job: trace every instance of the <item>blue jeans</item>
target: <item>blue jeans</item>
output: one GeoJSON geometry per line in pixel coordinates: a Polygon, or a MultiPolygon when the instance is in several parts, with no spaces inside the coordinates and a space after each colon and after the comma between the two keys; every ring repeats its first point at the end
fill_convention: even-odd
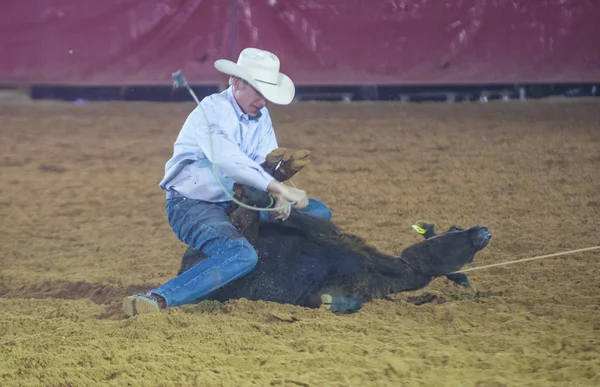
{"type": "MultiPolygon", "coordinates": [[[[206,254],[208,258],[200,262],[188,270],[150,292],[161,296],[165,299],[167,306],[178,306],[198,300],[230,282],[247,274],[254,268],[258,260],[258,254],[252,246],[229,220],[227,213],[230,203],[212,203],[180,197],[167,199],[166,206],[166,211],[169,223],[178,239],[206,254]]],[[[309,199],[309,205],[300,211],[331,219],[331,212],[325,204],[315,199],[309,199]]],[[[267,219],[271,213],[262,211],[260,215],[261,219],[267,219]]]]}

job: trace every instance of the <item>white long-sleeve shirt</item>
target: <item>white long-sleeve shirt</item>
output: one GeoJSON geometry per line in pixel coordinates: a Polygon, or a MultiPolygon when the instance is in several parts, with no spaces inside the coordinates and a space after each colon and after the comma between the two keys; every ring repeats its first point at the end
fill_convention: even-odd
{"type": "Polygon", "coordinates": [[[236,182],[266,191],[268,185],[274,178],[264,171],[260,166],[269,152],[278,147],[270,116],[267,107],[263,108],[256,117],[250,117],[242,111],[233,96],[232,86],[224,91],[204,98],[201,103],[211,128],[213,156],[210,152],[207,124],[202,111],[199,106],[192,111],[185,122],[175,142],[173,155],[165,164],[165,175],[158,187],[164,190],[173,189],[186,197],[211,202],[221,202],[231,200],[222,190],[214,176],[212,163],[216,164],[220,179],[226,189],[232,194],[232,185],[236,182]]]}

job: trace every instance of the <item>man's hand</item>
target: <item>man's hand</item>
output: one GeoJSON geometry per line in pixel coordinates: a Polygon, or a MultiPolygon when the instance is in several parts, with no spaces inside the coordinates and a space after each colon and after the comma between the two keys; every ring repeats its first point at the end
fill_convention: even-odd
{"type": "Polygon", "coordinates": [[[283,207],[281,209],[272,212],[272,217],[278,220],[285,221],[290,216],[291,210],[291,203],[286,200],[280,195],[275,195],[275,208],[283,207]]]}
{"type": "Polygon", "coordinates": [[[294,207],[301,209],[301,208],[305,208],[308,204],[308,198],[306,192],[297,188],[284,185],[284,184],[273,179],[268,185],[267,190],[276,198],[280,196],[283,199],[291,203],[293,203],[294,207]]]}

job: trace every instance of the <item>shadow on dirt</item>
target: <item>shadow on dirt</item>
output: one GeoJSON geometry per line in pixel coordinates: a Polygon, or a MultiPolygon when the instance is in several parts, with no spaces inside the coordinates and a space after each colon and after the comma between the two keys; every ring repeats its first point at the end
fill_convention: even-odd
{"type": "Polygon", "coordinates": [[[122,300],[127,295],[146,291],[154,287],[153,285],[133,285],[129,286],[121,285],[110,285],[95,283],[89,283],[84,281],[72,282],[62,281],[47,281],[37,284],[29,284],[14,288],[11,288],[0,282],[0,298],[42,299],[49,298],[72,300],[89,299],[97,304],[105,306],[105,312],[98,317],[101,319],[119,319],[127,317],[122,313],[122,300]]]}
{"type": "MultiPolygon", "coordinates": [[[[47,281],[42,283],[25,285],[15,288],[10,288],[0,282],[0,297],[13,299],[20,298],[25,299],[29,298],[38,299],[50,298],[72,300],[89,299],[97,304],[105,306],[105,311],[97,318],[102,319],[122,319],[126,318],[122,311],[122,301],[125,296],[146,291],[157,285],[110,285],[94,283],[90,283],[83,281],[74,282],[64,281],[47,281]]],[[[407,302],[418,306],[431,303],[438,304],[468,300],[472,300],[503,295],[503,292],[483,291],[463,292],[436,294],[427,292],[413,296],[397,295],[386,299],[396,302],[407,302]]],[[[228,304],[215,301],[202,301],[202,302],[181,306],[180,310],[186,313],[229,313],[228,304]]]]}
{"type": "Polygon", "coordinates": [[[425,293],[415,296],[411,296],[400,299],[396,299],[393,301],[398,301],[400,300],[408,302],[418,306],[430,303],[441,304],[452,302],[468,300],[476,300],[484,298],[499,296],[503,296],[504,292],[482,291],[476,291],[472,292],[463,292],[439,294],[429,293],[425,293]]]}

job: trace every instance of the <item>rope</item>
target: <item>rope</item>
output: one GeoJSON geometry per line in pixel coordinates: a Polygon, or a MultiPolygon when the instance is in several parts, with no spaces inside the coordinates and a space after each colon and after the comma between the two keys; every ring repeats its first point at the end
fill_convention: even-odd
{"type": "Polygon", "coordinates": [[[494,267],[504,266],[507,265],[546,258],[554,257],[556,256],[573,254],[593,250],[600,249],[600,246],[591,247],[573,250],[551,254],[539,256],[523,259],[493,264],[477,267],[461,270],[452,273],[450,274],[459,273],[463,273],[478,270],[494,267]]]}

